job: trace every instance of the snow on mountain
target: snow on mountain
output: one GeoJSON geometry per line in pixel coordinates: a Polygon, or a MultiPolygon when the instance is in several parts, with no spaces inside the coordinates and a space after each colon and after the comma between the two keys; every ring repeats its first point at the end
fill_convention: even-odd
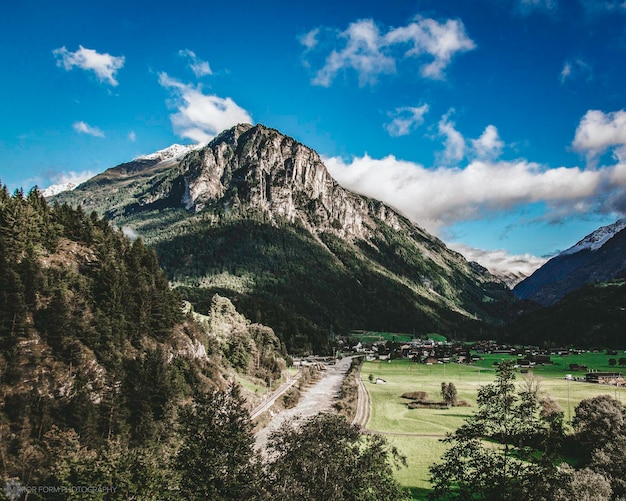
{"type": "Polygon", "coordinates": [[[54,196],[62,192],[72,190],[76,188],[77,184],[70,182],[66,182],[68,183],[64,183],[52,185],[45,189],[41,190],[41,194],[46,198],[54,196]]]}
{"type": "Polygon", "coordinates": [[[166,148],[150,154],[140,156],[133,160],[156,160],[160,162],[167,160],[180,158],[190,151],[201,148],[206,145],[203,144],[187,145],[174,144],[166,148]]]}
{"type": "Polygon", "coordinates": [[[584,238],[570,248],[560,253],[560,255],[570,255],[585,250],[595,251],[599,249],[610,239],[626,227],[626,219],[621,219],[613,224],[601,227],[584,238]]]}

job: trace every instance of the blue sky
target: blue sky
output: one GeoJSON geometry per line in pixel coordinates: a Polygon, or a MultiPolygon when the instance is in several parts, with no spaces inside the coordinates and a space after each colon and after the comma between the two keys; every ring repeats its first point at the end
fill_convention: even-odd
{"type": "Polygon", "coordinates": [[[622,0],[387,0],[295,2],[280,1],[198,2],[57,2],[24,0],[0,6],[0,111],[0,180],[11,188],[46,186],[95,174],[111,166],[176,143],[203,142],[237,122],[248,121],[274,127],[320,152],[334,177],[350,189],[384,200],[448,243],[486,264],[504,266],[563,250],[599,226],[613,222],[626,213],[626,3],[622,0]]]}

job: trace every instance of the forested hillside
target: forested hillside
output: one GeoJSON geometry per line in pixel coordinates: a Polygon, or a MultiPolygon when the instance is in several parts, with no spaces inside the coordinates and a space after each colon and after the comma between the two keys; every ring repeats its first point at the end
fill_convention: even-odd
{"type": "MultiPolygon", "coordinates": [[[[225,299],[216,296],[208,317],[211,325],[200,325],[190,313],[184,314],[179,294],[171,289],[153,250],[148,250],[140,239],[131,241],[105,219],[65,205],[49,205],[35,188],[26,195],[18,190],[11,196],[3,185],[0,189],[0,404],[0,471],[4,480],[15,479],[22,485],[58,484],[107,480],[105,471],[144,475],[151,468],[155,469],[146,481],[162,482],[173,470],[156,468],[158,461],[176,452],[178,414],[184,406],[213,388],[226,389],[236,372],[245,375],[278,378],[285,365],[279,340],[267,326],[251,324],[225,299]]],[[[142,479],[126,479],[137,489],[142,479]]]]}
{"type": "Polygon", "coordinates": [[[588,284],[575,291],[568,294],[558,303],[547,307],[534,309],[521,316],[514,322],[500,330],[501,339],[506,342],[515,343],[524,343],[547,347],[574,346],[584,348],[623,348],[626,342],[624,325],[626,327],[626,282],[623,278],[612,281],[588,284]]]}

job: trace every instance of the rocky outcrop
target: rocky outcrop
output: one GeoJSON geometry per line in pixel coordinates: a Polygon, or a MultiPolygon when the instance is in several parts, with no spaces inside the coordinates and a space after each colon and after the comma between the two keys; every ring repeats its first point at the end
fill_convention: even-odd
{"type": "MultiPolygon", "coordinates": [[[[267,212],[271,216],[278,216],[291,222],[298,221],[309,227],[340,230],[345,234],[362,237],[366,231],[365,226],[370,218],[368,200],[345,190],[331,177],[318,154],[295,140],[265,126],[238,125],[217,137],[205,148],[189,155],[183,160],[182,169],[185,173],[185,191],[182,202],[186,209],[198,212],[208,205],[217,204],[226,207],[242,206],[267,212]]],[[[379,217],[388,217],[389,209],[378,203],[379,217]]]]}

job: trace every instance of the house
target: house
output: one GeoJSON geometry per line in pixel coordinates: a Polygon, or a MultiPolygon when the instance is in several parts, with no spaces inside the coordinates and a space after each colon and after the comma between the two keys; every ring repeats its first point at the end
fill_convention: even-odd
{"type": "Polygon", "coordinates": [[[614,372],[591,372],[586,374],[585,378],[586,382],[592,383],[613,385],[616,386],[620,386],[625,384],[624,377],[622,373],[614,372]]]}

